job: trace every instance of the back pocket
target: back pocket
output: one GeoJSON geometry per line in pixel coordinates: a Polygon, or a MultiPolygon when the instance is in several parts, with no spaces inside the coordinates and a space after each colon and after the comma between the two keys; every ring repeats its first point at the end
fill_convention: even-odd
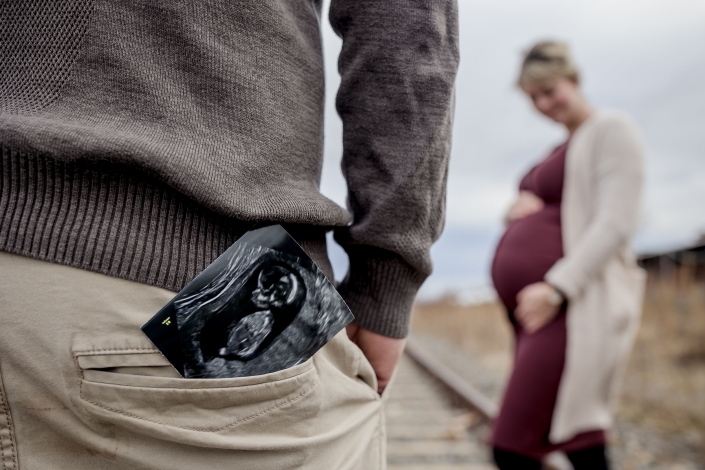
{"type": "Polygon", "coordinates": [[[92,407],[114,414],[117,421],[128,419],[131,427],[142,424],[153,429],[155,425],[210,433],[217,432],[259,419],[273,411],[299,401],[314,390],[318,383],[318,376],[312,360],[285,370],[259,376],[222,379],[183,379],[157,349],[122,349],[74,351],[74,358],[80,374],[80,397],[90,411],[92,407]]]}

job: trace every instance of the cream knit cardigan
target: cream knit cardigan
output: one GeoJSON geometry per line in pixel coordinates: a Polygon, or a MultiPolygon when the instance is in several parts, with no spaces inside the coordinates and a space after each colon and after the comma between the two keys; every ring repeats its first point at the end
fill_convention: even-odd
{"type": "Polygon", "coordinates": [[[600,111],[595,113],[578,128],[571,139],[567,152],[561,212],[564,255],[546,274],[545,280],[560,289],[568,297],[566,362],[559,389],[550,432],[551,443],[563,442],[584,431],[610,428],[612,422],[611,409],[615,403],[621,372],[633,343],[640,321],[645,275],[637,265],[630,247],[630,240],[638,224],[644,169],[643,148],[639,131],[625,115],[611,111],[600,111]]]}

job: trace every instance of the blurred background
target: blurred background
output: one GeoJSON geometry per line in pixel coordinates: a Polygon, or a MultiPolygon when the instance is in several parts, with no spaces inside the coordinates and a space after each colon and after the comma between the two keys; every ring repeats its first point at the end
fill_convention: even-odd
{"type": "MultiPolygon", "coordinates": [[[[511,337],[501,308],[495,303],[489,275],[489,262],[503,229],[501,219],[515,195],[520,176],[565,138],[563,129],[534,112],[528,99],[514,86],[523,51],[542,38],[568,41],[582,74],[582,89],[596,107],[624,109],[639,124],[647,145],[647,181],[642,218],[634,246],[650,274],[642,328],[626,376],[618,423],[612,437],[617,468],[705,468],[705,266],[705,0],[583,0],[570,2],[555,0],[459,0],[460,51],[461,60],[456,87],[456,107],[444,233],[433,249],[435,271],[420,291],[414,320],[414,337],[439,356],[449,354],[446,364],[459,360],[458,370],[497,401],[511,364],[511,337]]],[[[346,191],[340,168],[343,128],[333,105],[339,81],[336,62],[341,43],[325,18],[323,39],[326,62],[327,93],[322,193],[344,206],[346,191]]],[[[338,278],[348,269],[345,253],[331,242],[330,254],[338,278]]]]}

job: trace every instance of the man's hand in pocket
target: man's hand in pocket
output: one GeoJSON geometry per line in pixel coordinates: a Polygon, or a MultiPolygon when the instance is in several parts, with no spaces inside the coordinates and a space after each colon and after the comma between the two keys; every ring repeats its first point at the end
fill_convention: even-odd
{"type": "Polygon", "coordinates": [[[404,349],[406,339],[398,339],[385,336],[375,333],[360,326],[352,322],[346,327],[348,336],[363,352],[375,371],[378,383],[378,391],[380,395],[391,379],[404,349]]]}

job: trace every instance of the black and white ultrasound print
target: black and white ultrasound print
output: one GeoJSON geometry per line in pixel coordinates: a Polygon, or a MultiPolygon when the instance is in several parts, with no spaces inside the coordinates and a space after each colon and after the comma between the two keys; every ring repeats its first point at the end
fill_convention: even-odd
{"type": "Polygon", "coordinates": [[[304,362],[308,359],[354,318],[350,310],[325,276],[310,259],[301,258],[262,246],[240,243],[232,247],[219,274],[199,289],[175,300],[174,307],[184,360],[183,375],[187,378],[222,378],[258,375],[285,369],[304,362]]]}

